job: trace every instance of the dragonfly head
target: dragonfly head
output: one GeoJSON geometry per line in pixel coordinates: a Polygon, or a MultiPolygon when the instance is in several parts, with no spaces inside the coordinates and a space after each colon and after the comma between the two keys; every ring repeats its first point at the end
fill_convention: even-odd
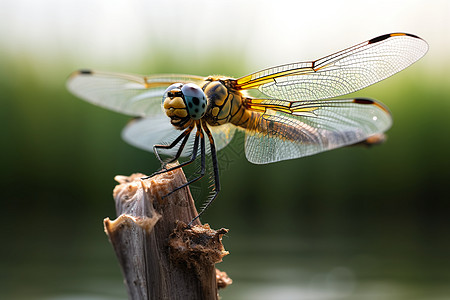
{"type": "Polygon", "coordinates": [[[183,83],[176,83],[169,86],[166,90],[163,97],[163,106],[167,116],[171,118],[171,123],[176,126],[179,126],[185,123],[191,118],[197,120],[203,117],[206,111],[207,103],[206,97],[202,89],[193,83],[181,84],[183,83]]]}

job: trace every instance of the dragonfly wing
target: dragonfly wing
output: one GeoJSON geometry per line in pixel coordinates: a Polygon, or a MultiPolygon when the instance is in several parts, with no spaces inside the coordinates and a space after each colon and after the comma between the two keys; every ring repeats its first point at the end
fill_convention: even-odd
{"type": "Polygon", "coordinates": [[[422,39],[414,35],[403,33],[393,33],[384,35],[370,40],[314,61],[288,64],[267,69],[245,76],[236,80],[236,89],[258,89],[267,96],[282,99],[315,100],[331,98],[351,93],[380,81],[404,69],[424,56],[428,49],[428,44],[422,39]]]}
{"type": "Polygon", "coordinates": [[[285,112],[279,107],[283,101],[277,100],[264,100],[277,102],[260,115],[246,130],[245,151],[247,159],[251,162],[257,164],[262,164],[301,157],[363,141],[372,135],[386,131],[392,124],[391,113],[381,104],[373,99],[342,99],[292,103],[284,100],[285,105],[292,104],[290,113],[285,112]]]}
{"type": "MultiPolygon", "coordinates": [[[[142,118],[137,118],[128,123],[122,132],[122,138],[128,143],[138,148],[148,151],[153,152],[153,145],[170,145],[182,132],[171,125],[170,120],[168,117],[162,114],[158,114],[142,118]]],[[[195,137],[195,131],[191,132],[191,133],[181,156],[185,157],[191,155],[190,151],[195,137]]],[[[171,150],[157,150],[162,154],[173,156],[175,155],[180,145],[180,143],[171,150]]]]}
{"type": "Polygon", "coordinates": [[[162,112],[161,104],[163,95],[166,88],[171,84],[180,82],[185,83],[190,82],[198,84],[202,83],[204,78],[200,76],[171,74],[159,74],[147,76],[86,70],[82,70],[73,73],[69,78],[67,82],[67,86],[70,91],[77,96],[87,101],[102,107],[118,112],[134,116],[143,116],[160,113],[162,112]]]}
{"type": "Polygon", "coordinates": [[[224,148],[232,139],[234,135],[236,130],[235,126],[229,123],[228,123],[218,126],[209,126],[209,128],[213,136],[215,144],[216,150],[218,151],[224,148]]]}

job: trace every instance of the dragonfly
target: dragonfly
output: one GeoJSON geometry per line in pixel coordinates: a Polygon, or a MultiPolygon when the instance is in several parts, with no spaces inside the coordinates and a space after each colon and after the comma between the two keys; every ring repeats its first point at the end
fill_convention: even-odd
{"type": "Polygon", "coordinates": [[[379,36],[316,60],[286,64],[262,70],[236,79],[223,76],[203,76],[172,74],[137,75],[88,70],[75,71],[68,79],[67,87],[76,96],[94,104],[121,113],[137,117],[124,128],[122,138],[132,145],[153,152],[161,163],[161,169],[144,179],[185,166],[200,158],[200,170],[193,179],[173,191],[179,190],[200,179],[205,175],[207,155],[213,171],[214,187],[206,204],[190,224],[204,212],[218,195],[221,188],[217,152],[229,144],[237,130],[245,132],[245,156],[251,163],[264,164],[307,156],[328,150],[359,143],[369,143],[392,126],[392,117],[388,108],[379,101],[368,98],[336,98],[361,89],[387,78],[411,65],[425,55],[429,45],[418,36],[406,33],[392,33],[379,36]],[[181,157],[187,157],[186,161],[173,165],[181,157]],[[169,154],[169,159],[162,160],[161,154],[169,154]]]}

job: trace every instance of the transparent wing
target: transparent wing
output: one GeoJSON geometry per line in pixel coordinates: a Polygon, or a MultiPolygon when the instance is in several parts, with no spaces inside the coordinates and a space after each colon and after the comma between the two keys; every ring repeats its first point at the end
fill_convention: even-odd
{"type": "MultiPolygon", "coordinates": [[[[164,144],[168,145],[178,137],[183,131],[178,130],[170,123],[170,119],[162,113],[144,118],[140,118],[130,121],[122,131],[122,138],[128,143],[138,148],[152,152],[153,152],[153,146],[156,145],[164,144]]],[[[193,140],[193,135],[192,132],[188,144],[189,146],[193,140]]],[[[166,153],[174,155],[178,147],[171,152],[166,153]]],[[[184,156],[189,155],[184,152],[184,156]]]]}
{"type": "Polygon", "coordinates": [[[289,64],[266,69],[237,79],[235,83],[237,89],[258,89],[267,96],[281,99],[316,100],[336,97],[356,91],[382,80],[404,69],[424,56],[428,49],[428,44],[419,37],[404,33],[395,33],[383,35],[314,61],[289,64]]]}
{"type": "MultiPolygon", "coordinates": [[[[141,149],[153,152],[153,146],[157,144],[170,145],[182,132],[170,124],[170,119],[166,116],[162,114],[159,114],[131,121],[122,131],[122,138],[128,143],[141,149]]],[[[235,132],[235,126],[228,124],[218,126],[211,126],[209,127],[215,142],[217,151],[225,147],[231,140],[235,132]]],[[[191,133],[185,148],[183,151],[181,156],[186,157],[192,155],[192,148],[194,141],[196,129],[194,129],[191,133]]],[[[171,150],[161,150],[160,153],[172,156],[175,155],[179,147],[179,144],[171,150]]]]}
{"type": "Polygon", "coordinates": [[[75,95],[87,101],[102,107],[118,112],[134,116],[143,116],[160,113],[162,112],[161,105],[162,101],[162,97],[166,88],[170,85],[177,82],[186,83],[190,82],[198,84],[202,83],[204,78],[199,76],[171,74],[160,74],[145,76],[87,70],[83,70],[72,73],[67,82],[67,88],[75,95]]]}
{"type": "Polygon", "coordinates": [[[209,128],[213,136],[215,144],[216,150],[218,151],[222,149],[229,144],[229,143],[232,139],[234,135],[236,130],[235,126],[229,123],[226,123],[226,124],[218,126],[209,126],[209,128]]]}
{"type": "Polygon", "coordinates": [[[262,164],[301,157],[363,141],[372,135],[386,131],[392,124],[391,114],[385,106],[375,100],[361,98],[357,99],[343,99],[301,102],[296,102],[268,99],[250,99],[253,109],[266,107],[265,111],[250,123],[246,131],[245,150],[246,156],[249,161],[256,164],[262,164]]]}

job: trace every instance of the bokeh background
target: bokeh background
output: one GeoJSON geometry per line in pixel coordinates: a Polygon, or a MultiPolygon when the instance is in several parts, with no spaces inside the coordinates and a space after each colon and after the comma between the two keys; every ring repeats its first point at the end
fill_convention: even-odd
{"type": "Polygon", "coordinates": [[[428,54],[416,64],[391,78],[354,94],[379,99],[389,106],[394,116],[394,124],[384,145],[372,148],[350,147],[295,160],[259,166],[248,163],[243,154],[242,136],[237,136],[222,154],[221,176],[223,192],[202,218],[214,228],[230,228],[223,244],[232,253],[218,266],[232,277],[235,283],[220,294],[225,299],[450,299],[449,183],[450,179],[450,58],[450,5],[448,1],[346,1],[197,1],[3,0],[0,4],[0,68],[1,196],[0,299],[125,299],[126,294],[119,268],[102,226],[103,217],[115,217],[112,195],[115,174],[150,173],[159,167],[153,154],[133,148],[119,138],[128,117],[93,106],[69,95],[64,83],[72,71],[83,68],[146,74],[158,73],[221,74],[236,77],[279,64],[315,59],[385,33],[402,31],[419,35],[431,45],[428,54]]]}

